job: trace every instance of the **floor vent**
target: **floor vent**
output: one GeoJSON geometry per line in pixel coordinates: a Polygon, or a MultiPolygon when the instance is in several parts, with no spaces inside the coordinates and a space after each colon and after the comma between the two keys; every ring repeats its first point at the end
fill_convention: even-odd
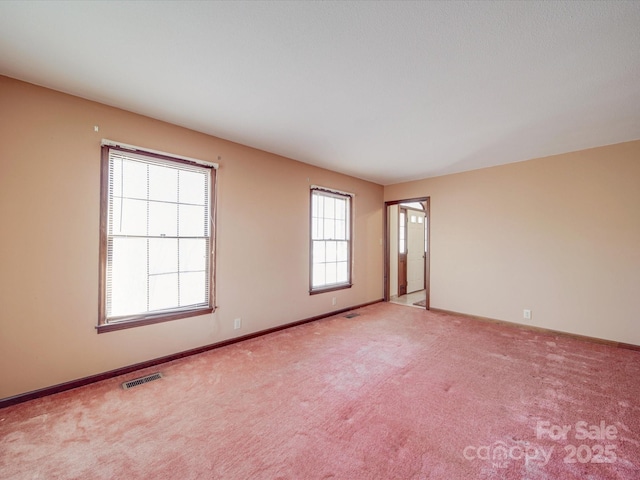
{"type": "Polygon", "coordinates": [[[146,383],[157,380],[162,378],[162,373],[155,373],[150,375],[149,375],[135,379],[122,383],[122,388],[126,390],[146,383]]]}
{"type": "Polygon", "coordinates": [[[353,312],[355,313],[349,313],[343,317],[348,318],[350,319],[351,318],[357,317],[361,314],[353,312]]]}

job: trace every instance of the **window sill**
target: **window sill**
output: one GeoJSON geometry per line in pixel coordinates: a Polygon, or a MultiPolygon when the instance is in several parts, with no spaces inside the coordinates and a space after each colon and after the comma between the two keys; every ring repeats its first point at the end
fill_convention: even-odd
{"type": "Polygon", "coordinates": [[[152,315],[148,315],[126,318],[108,323],[104,323],[96,326],[97,333],[104,333],[132,328],[175,320],[185,318],[203,315],[211,313],[216,309],[209,307],[180,312],[166,313],[152,315]]]}
{"type": "Polygon", "coordinates": [[[348,284],[333,285],[331,286],[313,289],[309,291],[309,294],[312,295],[324,293],[339,290],[351,288],[353,284],[350,283],[348,284]]]}

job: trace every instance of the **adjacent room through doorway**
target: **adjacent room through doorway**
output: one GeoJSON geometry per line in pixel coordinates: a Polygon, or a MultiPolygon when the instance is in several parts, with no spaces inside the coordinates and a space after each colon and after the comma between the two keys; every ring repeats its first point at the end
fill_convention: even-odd
{"type": "Polygon", "coordinates": [[[385,263],[385,301],[421,308],[429,309],[429,197],[386,202],[385,230],[386,234],[385,263]]]}

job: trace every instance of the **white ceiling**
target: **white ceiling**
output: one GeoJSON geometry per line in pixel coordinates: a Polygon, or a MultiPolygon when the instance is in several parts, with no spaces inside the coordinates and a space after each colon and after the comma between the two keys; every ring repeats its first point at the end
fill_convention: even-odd
{"type": "Polygon", "coordinates": [[[385,185],[405,181],[512,162],[640,138],[640,1],[422,2],[321,2],[229,1],[225,2],[9,1],[0,1],[0,74],[59,90],[385,185]]]}

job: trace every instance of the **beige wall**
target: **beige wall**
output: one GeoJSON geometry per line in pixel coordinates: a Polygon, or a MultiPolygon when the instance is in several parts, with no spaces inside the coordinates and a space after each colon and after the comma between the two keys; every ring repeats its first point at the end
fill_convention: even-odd
{"type": "Polygon", "coordinates": [[[130,113],[0,76],[0,394],[2,398],[99,373],[355,305],[382,299],[383,264],[383,187],[130,113]],[[100,144],[102,138],[220,163],[218,178],[217,309],[215,314],[97,335],[95,329],[98,311],[98,263],[100,144]],[[355,193],[353,289],[309,296],[309,184],[317,184],[355,193]],[[242,330],[233,330],[233,318],[242,317],[242,330]],[[331,302],[333,296],[338,297],[335,308],[331,302]]]}
{"type": "Polygon", "coordinates": [[[390,186],[385,188],[385,201],[426,196],[431,196],[431,307],[438,308],[640,345],[640,141],[636,141],[518,163],[390,186]],[[526,322],[522,316],[525,308],[532,309],[532,319],[526,322]]]}

